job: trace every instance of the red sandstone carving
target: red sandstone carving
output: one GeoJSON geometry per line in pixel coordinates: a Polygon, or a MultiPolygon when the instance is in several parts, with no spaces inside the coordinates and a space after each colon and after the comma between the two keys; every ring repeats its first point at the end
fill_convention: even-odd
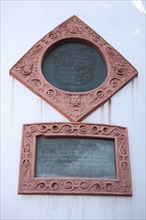
{"type": "Polygon", "coordinates": [[[20,169],[19,180],[19,188],[18,193],[21,194],[78,194],[101,195],[119,195],[132,196],[132,187],[130,167],[129,151],[128,142],[128,138],[127,129],[123,127],[100,124],[86,124],[75,122],[77,123],[49,123],[27,124],[23,126],[23,137],[21,149],[20,169]],[[37,135],[42,135],[50,137],[53,136],[80,137],[112,138],[115,139],[115,149],[116,163],[117,179],[76,178],[36,178],[34,172],[35,174],[35,141],[37,135]]]}
{"type": "Polygon", "coordinates": [[[67,20],[50,32],[34,45],[12,68],[10,71],[10,74],[39,96],[69,119],[69,120],[74,121],[80,121],[108,100],[117,92],[131,80],[137,76],[137,70],[121,55],[110,45],[100,36],[93,30],[76,16],[73,16],[67,20]],[[90,45],[100,52],[106,62],[107,68],[107,77],[105,81],[100,86],[93,90],[86,92],[66,92],[58,89],[47,82],[43,75],[41,71],[41,64],[46,51],[58,42],[65,42],[71,40],[86,43],[90,45]]]}

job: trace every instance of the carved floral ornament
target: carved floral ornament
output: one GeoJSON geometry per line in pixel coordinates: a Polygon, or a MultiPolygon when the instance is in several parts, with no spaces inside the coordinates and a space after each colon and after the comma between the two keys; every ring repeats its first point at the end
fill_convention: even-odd
{"type": "Polygon", "coordinates": [[[49,123],[27,124],[23,126],[23,136],[21,150],[20,168],[19,181],[19,186],[18,193],[21,194],[75,194],[98,195],[119,195],[132,196],[132,187],[130,167],[129,153],[128,138],[127,130],[125,127],[100,124],[85,124],[77,122],[75,123],[49,123]],[[35,177],[35,166],[36,160],[35,156],[36,148],[36,139],[39,135],[46,137],[79,137],[94,138],[111,139],[111,138],[115,140],[115,152],[116,174],[116,179],[96,178],[60,178],[51,178],[35,177]]]}
{"type": "Polygon", "coordinates": [[[96,109],[107,101],[117,92],[131,80],[137,76],[137,70],[120,54],[100,36],[93,30],[76,16],[72,16],[53,30],[46,35],[31,48],[10,70],[10,74],[52,106],[70,120],[73,121],[80,121],[87,116],[96,109]],[[98,51],[101,55],[105,61],[107,68],[107,76],[104,82],[96,88],[86,92],[72,92],[64,91],[55,87],[47,81],[44,77],[42,73],[41,65],[46,53],[57,44],[60,42],[68,42],[70,41],[75,41],[88,44],[98,51]]]}

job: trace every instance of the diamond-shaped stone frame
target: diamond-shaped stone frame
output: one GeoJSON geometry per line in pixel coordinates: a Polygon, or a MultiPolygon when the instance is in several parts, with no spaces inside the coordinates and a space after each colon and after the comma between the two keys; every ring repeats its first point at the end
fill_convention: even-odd
{"type": "Polygon", "coordinates": [[[66,117],[71,121],[80,121],[107,101],[117,92],[122,88],[138,74],[136,69],[118,52],[99,35],[81,20],[77,16],[72,16],[53,30],[46,35],[31,48],[11,69],[10,72],[11,75],[52,106],[66,117]],[[50,84],[44,77],[42,73],[41,66],[44,57],[47,52],[58,42],[68,42],[71,41],[75,41],[88,44],[97,50],[101,54],[105,61],[107,66],[107,76],[104,82],[99,86],[95,89],[91,90],[87,92],[67,92],[59,89],[50,84]]]}

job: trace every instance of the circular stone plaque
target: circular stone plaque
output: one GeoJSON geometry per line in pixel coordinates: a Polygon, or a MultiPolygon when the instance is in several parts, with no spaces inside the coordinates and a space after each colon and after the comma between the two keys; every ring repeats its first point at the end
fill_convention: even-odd
{"type": "Polygon", "coordinates": [[[101,55],[93,48],[87,44],[76,42],[69,42],[63,43],[58,45],[48,52],[45,57],[42,63],[42,72],[46,80],[51,84],[57,88],[65,91],[74,92],[83,92],[91,90],[96,88],[103,83],[106,78],[107,74],[107,70],[105,62],[101,55]]]}

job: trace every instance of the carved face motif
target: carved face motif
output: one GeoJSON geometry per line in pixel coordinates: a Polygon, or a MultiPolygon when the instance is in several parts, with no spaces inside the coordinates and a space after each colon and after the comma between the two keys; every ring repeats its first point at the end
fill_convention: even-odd
{"type": "Polygon", "coordinates": [[[70,104],[72,108],[75,108],[73,109],[77,111],[78,109],[79,111],[80,105],[81,107],[81,102],[79,97],[74,95],[72,96],[71,96],[70,100],[70,104]]]}

